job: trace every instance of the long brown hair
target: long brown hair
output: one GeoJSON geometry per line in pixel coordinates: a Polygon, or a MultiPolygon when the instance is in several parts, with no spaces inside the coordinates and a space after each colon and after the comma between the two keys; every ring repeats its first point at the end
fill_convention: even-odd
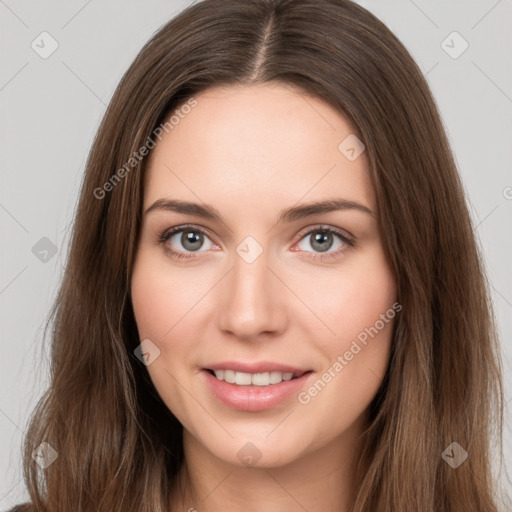
{"type": "Polygon", "coordinates": [[[397,320],[388,372],[372,404],[357,472],[359,485],[354,492],[352,512],[494,512],[498,510],[497,484],[490,458],[493,442],[502,461],[503,392],[498,340],[481,253],[476,242],[461,183],[438,111],[425,79],[406,49],[384,24],[366,10],[348,0],[205,0],[190,6],[164,26],[146,44],[120,82],[101,123],[89,155],[76,214],[65,274],[51,314],[51,383],[32,415],[24,446],[24,475],[32,503],[26,510],[42,512],[136,511],[161,512],[169,510],[169,492],[183,461],[182,426],[162,402],[134,351],[139,344],[130,296],[130,278],[140,230],[145,158],[126,164],[174,109],[210,86],[276,82],[285,83],[324,100],[344,115],[366,147],[365,153],[377,199],[379,225],[386,254],[397,279],[399,301],[403,308],[397,320]],[[32,458],[32,451],[46,441],[59,455],[44,471],[32,458]],[[442,456],[455,441],[469,456],[456,470],[442,456]]]}

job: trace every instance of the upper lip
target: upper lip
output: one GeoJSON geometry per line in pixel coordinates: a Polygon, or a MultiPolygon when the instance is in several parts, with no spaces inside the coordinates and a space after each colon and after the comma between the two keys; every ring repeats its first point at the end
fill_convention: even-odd
{"type": "Polygon", "coordinates": [[[269,361],[251,362],[245,362],[227,361],[209,365],[205,367],[205,369],[216,370],[233,370],[239,372],[249,373],[253,374],[258,373],[272,372],[293,373],[295,377],[311,370],[269,361]]]}

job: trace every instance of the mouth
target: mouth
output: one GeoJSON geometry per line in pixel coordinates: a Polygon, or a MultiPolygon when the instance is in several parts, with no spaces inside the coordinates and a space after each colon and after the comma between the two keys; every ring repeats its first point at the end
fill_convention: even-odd
{"type": "Polygon", "coordinates": [[[253,373],[236,371],[228,368],[203,368],[200,373],[203,377],[204,383],[214,399],[225,406],[241,411],[256,412],[273,409],[278,406],[283,407],[290,405],[290,398],[300,392],[301,389],[305,388],[314,376],[313,370],[303,371],[273,371],[253,373]]]}

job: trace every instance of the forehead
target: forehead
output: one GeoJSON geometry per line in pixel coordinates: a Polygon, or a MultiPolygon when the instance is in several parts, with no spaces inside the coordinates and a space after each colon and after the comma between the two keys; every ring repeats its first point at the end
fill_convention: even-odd
{"type": "Polygon", "coordinates": [[[144,208],[161,197],[176,197],[186,200],[201,200],[222,207],[242,205],[246,211],[265,207],[273,210],[302,200],[312,201],[332,197],[342,197],[361,202],[375,211],[375,198],[367,170],[364,152],[352,162],[340,149],[339,144],[354,137],[354,131],[343,115],[322,100],[281,84],[269,83],[260,85],[219,87],[211,88],[194,97],[197,102],[194,107],[176,111],[172,127],[151,152],[146,173],[144,208]]]}

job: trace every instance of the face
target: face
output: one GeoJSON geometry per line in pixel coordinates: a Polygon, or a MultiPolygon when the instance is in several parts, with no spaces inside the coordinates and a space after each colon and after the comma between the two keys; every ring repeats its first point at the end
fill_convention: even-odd
{"type": "Polygon", "coordinates": [[[384,253],[377,222],[376,200],[366,166],[365,156],[345,118],[325,102],[278,84],[210,89],[195,97],[197,104],[182,114],[151,152],[145,184],[143,225],[131,283],[132,301],[140,339],[150,354],[146,369],[163,401],[183,425],[187,435],[220,460],[237,465],[247,464],[247,455],[261,466],[281,466],[341,439],[363,423],[364,416],[384,377],[389,359],[393,319],[397,311],[395,280],[384,253]]]}

